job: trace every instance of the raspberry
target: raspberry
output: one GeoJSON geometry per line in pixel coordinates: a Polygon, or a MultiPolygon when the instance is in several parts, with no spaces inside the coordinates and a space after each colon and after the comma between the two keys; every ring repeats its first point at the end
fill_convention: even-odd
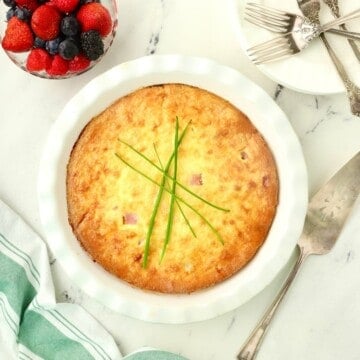
{"type": "Polygon", "coordinates": [[[65,13],[69,13],[75,10],[78,5],[80,1],[81,0],[51,0],[52,4],[54,4],[61,12],[65,13]]]}
{"type": "Polygon", "coordinates": [[[68,61],[63,59],[60,55],[55,55],[51,63],[51,64],[46,70],[49,75],[65,75],[67,72],[69,68],[69,63],[68,61]]]}
{"type": "Polygon", "coordinates": [[[69,70],[72,72],[79,72],[88,68],[90,64],[90,60],[85,57],[84,55],[80,54],[79,55],[74,57],[69,63],[69,70]]]}
{"type": "Polygon", "coordinates": [[[37,48],[39,49],[33,49],[29,54],[28,59],[27,57],[26,67],[30,72],[37,71],[45,70],[47,68],[51,66],[52,59],[50,54],[43,49],[37,48]]]}
{"type": "Polygon", "coordinates": [[[20,7],[25,8],[31,11],[31,12],[35,11],[35,9],[39,7],[39,2],[38,4],[37,0],[15,0],[15,3],[20,7]]]}
{"type": "Polygon", "coordinates": [[[86,32],[90,30],[94,30],[98,31],[101,35],[103,37],[107,35],[111,32],[112,26],[112,22],[111,17],[109,12],[102,4],[98,3],[89,3],[81,6],[77,14],[77,19],[81,26],[83,32],[86,32]]]}
{"type": "Polygon", "coordinates": [[[53,6],[45,4],[37,8],[34,12],[31,19],[31,26],[35,34],[39,37],[44,40],[50,40],[54,39],[58,36],[60,32],[60,28],[61,16],[58,10],[53,6]]]}
{"type": "Polygon", "coordinates": [[[2,47],[6,50],[14,52],[22,52],[30,50],[33,44],[34,39],[30,28],[27,23],[13,16],[8,22],[4,37],[2,41],[2,47]]]}

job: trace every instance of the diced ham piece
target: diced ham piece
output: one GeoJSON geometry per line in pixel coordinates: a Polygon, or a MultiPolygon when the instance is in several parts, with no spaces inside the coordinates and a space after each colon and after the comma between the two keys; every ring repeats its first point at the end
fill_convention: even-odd
{"type": "Polygon", "coordinates": [[[248,159],[248,154],[244,151],[242,151],[240,155],[241,155],[241,159],[244,160],[248,159]]]}
{"type": "Polygon", "coordinates": [[[191,177],[190,181],[190,185],[198,186],[203,185],[203,183],[202,174],[193,174],[191,177]]]}
{"type": "Polygon", "coordinates": [[[263,180],[263,186],[267,188],[268,187],[270,186],[270,179],[268,175],[265,175],[262,180],[263,180]]]}
{"type": "Polygon", "coordinates": [[[125,213],[123,216],[123,224],[132,225],[133,225],[137,224],[138,220],[137,214],[133,213],[125,213]]]}

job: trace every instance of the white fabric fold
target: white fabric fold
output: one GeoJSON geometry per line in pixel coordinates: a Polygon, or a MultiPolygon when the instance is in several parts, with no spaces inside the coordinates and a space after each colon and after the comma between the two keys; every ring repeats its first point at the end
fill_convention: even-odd
{"type": "Polygon", "coordinates": [[[26,360],[51,359],[81,360],[86,359],[115,360],[123,358],[111,335],[92,317],[80,306],[76,304],[56,303],[53,281],[51,275],[48,254],[45,243],[24,223],[22,219],[0,200],[0,359],[22,359],[26,360]]]}

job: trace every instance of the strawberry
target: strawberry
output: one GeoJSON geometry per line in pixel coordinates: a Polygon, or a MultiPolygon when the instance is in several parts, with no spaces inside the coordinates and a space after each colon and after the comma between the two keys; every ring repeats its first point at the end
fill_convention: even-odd
{"type": "Polygon", "coordinates": [[[53,6],[45,4],[37,8],[34,12],[31,19],[31,26],[35,34],[39,37],[44,40],[50,40],[54,39],[59,35],[60,29],[60,25],[62,17],[58,10],[53,6]]]}
{"type": "Polygon", "coordinates": [[[83,32],[86,32],[90,30],[94,30],[98,31],[101,35],[103,37],[107,35],[111,32],[112,26],[112,22],[111,17],[109,12],[103,5],[99,3],[94,2],[90,3],[81,6],[77,14],[77,19],[81,26],[83,32]]]}
{"type": "Polygon", "coordinates": [[[84,55],[80,54],[76,56],[69,62],[69,70],[72,72],[78,72],[84,70],[89,67],[90,63],[90,60],[85,57],[84,55]]]}
{"type": "Polygon", "coordinates": [[[67,72],[69,68],[69,63],[68,61],[63,59],[60,55],[55,55],[49,67],[46,68],[47,73],[50,75],[65,75],[67,72]]]}
{"type": "Polygon", "coordinates": [[[69,13],[75,10],[78,5],[80,1],[81,0],[51,0],[51,3],[55,5],[57,8],[59,10],[64,13],[69,13]]]}
{"type": "Polygon", "coordinates": [[[32,46],[34,40],[33,35],[30,28],[27,23],[23,21],[18,19],[17,17],[12,17],[8,22],[4,37],[2,41],[2,47],[6,50],[14,52],[24,52],[29,50],[32,46]]]}
{"type": "Polygon", "coordinates": [[[26,68],[31,72],[44,70],[50,67],[52,62],[52,58],[50,54],[46,51],[44,49],[38,48],[34,48],[36,49],[32,49],[28,56],[26,64],[26,68]]]}
{"type": "Polygon", "coordinates": [[[15,2],[19,7],[26,8],[32,12],[38,7],[39,7],[39,4],[37,0],[15,0],[15,2]]]}

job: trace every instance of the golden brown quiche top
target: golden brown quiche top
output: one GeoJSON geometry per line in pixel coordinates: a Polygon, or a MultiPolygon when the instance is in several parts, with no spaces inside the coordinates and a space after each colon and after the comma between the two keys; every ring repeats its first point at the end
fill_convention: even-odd
{"type": "MultiPolygon", "coordinates": [[[[276,166],[270,150],[263,138],[244,114],[222,98],[199,88],[178,84],[167,84],[143,88],[121,98],[89,122],[80,135],[72,151],[67,170],[67,196],[69,220],[75,235],[89,255],[105,269],[127,282],[141,288],[160,292],[175,293],[192,292],[215,284],[231,276],[247,264],[254,256],[266,238],[274,217],[278,201],[278,180],[276,166]],[[159,261],[165,237],[170,207],[170,193],[164,192],[155,221],[151,238],[147,266],[143,267],[144,245],[159,188],[118,158],[116,153],[129,164],[160,184],[162,180],[162,172],[118,139],[129,144],[160,167],[155,148],[164,167],[174,149],[174,137],[176,116],[179,120],[179,134],[189,124],[178,151],[178,182],[199,196],[218,206],[230,210],[226,212],[210,206],[177,185],[176,194],[204,217],[222,237],[223,245],[209,225],[183,202],[175,203],[173,225],[169,242],[163,260],[159,261]],[[189,221],[196,237],[192,233],[185,219],[189,221]]],[[[170,190],[172,181],[168,179],[165,184],[170,190]]]]}

